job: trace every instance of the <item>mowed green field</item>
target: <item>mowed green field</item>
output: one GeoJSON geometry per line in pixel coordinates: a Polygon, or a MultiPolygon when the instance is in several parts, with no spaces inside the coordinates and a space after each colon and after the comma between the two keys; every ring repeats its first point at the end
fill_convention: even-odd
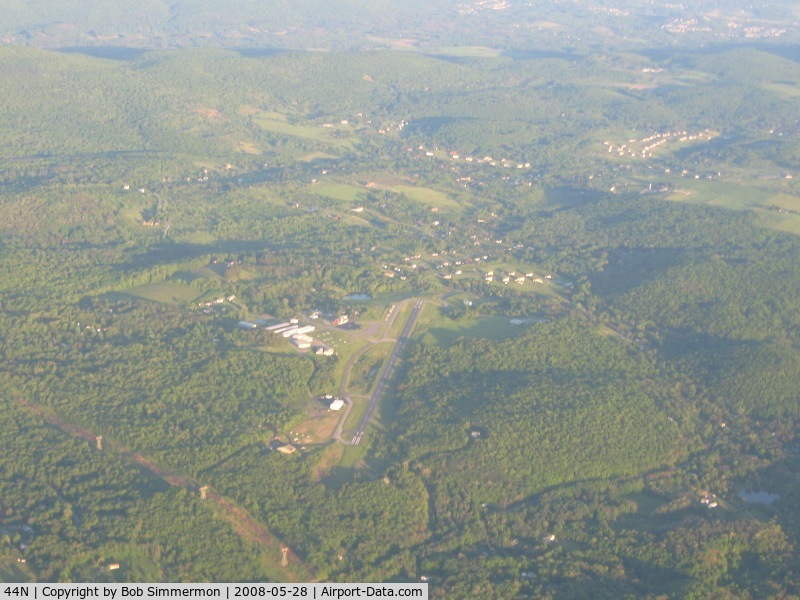
{"type": "Polygon", "coordinates": [[[126,290],[125,294],[165,304],[176,305],[194,301],[200,294],[198,291],[191,287],[171,282],[161,282],[157,283],[147,284],[126,290]]]}
{"type": "Polygon", "coordinates": [[[800,235],[800,197],[791,194],[744,184],[702,180],[679,180],[674,183],[674,192],[664,198],[667,200],[699,205],[705,205],[739,211],[751,211],[756,214],[759,223],[768,228],[800,235]]]}
{"type": "Polygon", "coordinates": [[[406,185],[393,185],[392,189],[407,196],[409,198],[425,205],[445,211],[459,211],[463,208],[460,204],[445,194],[436,190],[430,188],[406,185]]]}
{"type": "Polygon", "coordinates": [[[341,436],[342,440],[350,440],[355,434],[369,406],[370,396],[366,395],[360,395],[350,394],[350,398],[352,402],[352,408],[348,416],[342,431],[341,436]]]}
{"type": "Polygon", "coordinates": [[[777,207],[789,211],[800,212],[800,197],[788,194],[781,193],[770,197],[768,202],[769,206],[777,207]]]}
{"type": "Polygon", "coordinates": [[[385,361],[392,351],[393,344],[387,343],[382,343],[374,346],[365,352],[358,360],[353,367],[348,388],[351,393],[357,394],[366,395],[372,392],[373,385],[376,381],[385,361]]]}
{"type": "Polygon", "coordinates": [[[702,204],[735,210],[746,210],[767,205],[774,193],[761,189],[740,184],[699,179],[695,180],[678,179],[673,186],[676,191],[665,198],[670,200],[696,204],[702,204]]]}
{"type": "Polygon", "coordinates": [[[498,58],[503,54],[500,49],[483,46],[440,46],[431,48],[424,53],[430,56],[445,56],[457,58],[498,58]]]}
{"type": "Polygon", "coordinates": [[[800,215],[796,214],[782,214],[774,210],[758,209],[758,222],[763,226],[780,231],[800,235],[800,215]]]}
{"type": "Polygon", "coordinates": [[[365,194],[365,190],[356,186],[340,183],[323,183],[325,184],[312,185],[307,188],[310,193],[325,196],[332,199],[344,202],[358,202],[365,194]]]}
{"type": "Polygon", "coordinates": [[[300,124],[290,122],[286,116],[279,113],[260,111],[249,115],[253,122],[264,131],[281,135],[301,138],[318,142],[328,147],[337,147],[343,149],[353,149],[353,141],[346,137],[335,137],[331,134],[340,128],[328,128],[315,124],[300,124]]]}
{"type": "Polygon", "coordinates": [[[414,336],[423,343],[448,345],[460,338],[485,338],[495,340],[502,340],[519,334],[527,327],[523,325],[512,325],[509,318],[498,316],[488,316],[453,320],[446,316],[436,307],[429,305],[425,309],[421,318],[415,329],[414,336]]]}
{"type": "Polygon", "coordinates": [[[800,96],[800,89],[795,85],[784,83],[775,82],[773,83],[760,84],[762,88],[769,91],[778,93],[789,98],[796,98],[800,96]]]}

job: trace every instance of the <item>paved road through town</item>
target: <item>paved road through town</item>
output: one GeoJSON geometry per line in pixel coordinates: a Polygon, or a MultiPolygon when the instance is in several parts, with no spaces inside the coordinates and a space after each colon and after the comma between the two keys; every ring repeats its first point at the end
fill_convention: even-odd
{"type": "Polygon", "coordinates": [[[389,358],[387,365],[380,378],[370,399],[368,408],[356,431],[350,445],[358,445],[373,415],[384,388],[391,376],[394,368],[408,338],[419,315],[423,306],[423,300],[417,300],[406,324],[389,358]]]}

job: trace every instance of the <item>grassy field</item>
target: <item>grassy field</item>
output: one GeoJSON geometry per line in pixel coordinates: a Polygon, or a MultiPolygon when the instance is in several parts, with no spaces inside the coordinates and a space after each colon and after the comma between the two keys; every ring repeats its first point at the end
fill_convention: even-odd
{"type": "Polygon", "coordinates": [[[376,380],[378,374],[384,362],[391,352],[394,344],[382,343],[374,346],[365,352],[358,360],[353,367],[348,388],[351,393],[366,395],[370,393],[376,380]]]}
{"type": "Polygon", "coordinates": [[[343,440],[350,440],[354,435],[362,419],[366,413],[369,403],[369,397],[365,395],[350,395],[352,403],[352,408],[349,414],[341,435],[343,440]]]}
{"type": "Polygon", "coordinates": [[[771,210],[761,209],[756,209],[758,222],[763,226],[780,231],[800,235],[800,215],[794,214],[781,214],[771,210]]]}
{"type": "Polygon", "coordinates": [[[225,281],[225,278],[221,276],[219,272],[210,266],[207,266],[196,269],[195,273],[199,276],[218,281],[225,281]]]}
{"type": "Polygon", "coordinates": [[[262,278],[262,274],[258,272],[254,269],[243,267],[238,267],[234,273],[229,275],[226,279],[228,281],[234,281],[238,280],[249,281],[256,280],[262,278]]]}
{"type": "Polygon", "coordinates": [[[294,435],[292,436],[293,442],[295,437],[299,438],[300,443],[307,444],[317,444],[329,441],[336,427],[341,416],[341,411],[337,412],[326,409],[322,402],[316,402],[313,411],[314,415],[293,428],[294,435]]]}
{"type": "Polygon", "coordinates": [[[175,234],[170,234],[171,239],[180,243],[202,245],[214,243],[217,239],[212,233],[203,231],[191,231],[189,232],[178,232],[175,234]]]}
{"type": "Polygon", "coordinates": [[[375,306],[388,307],[388,306],[409,298],[411,294],[407,292],[394,292],[396,293],[385,294],[377,296],[369,300],[355,301],[359,304],[364,305],[371,305],[375,306]]]}
{"type": "Polygon", "coordinates": [[[309,186],[308,191],[314,194],[323,196],[344,202],[359,202],[365,195],[365,190],[361,188],[352,185],[339,183],[327,183],[323,184],[309,186]]]}
{"type": "Polygon", "coordinates": [[[122,211],[121,214],[124,218],[140,225],[144,219],[144,212],[152,207],[152,200],[148,198],[144,198],[139,195],[135,195],[131,194],[125,198],[125,207],[122,211]]]}
{"type": "Polygon", "coordinates": [[[418,52],[427,56],[442,57],[465,58],[497,58],[502,56],[502,50],[485,46],[479,46],[457,45],[459,46],[448,45],[420,48],[419,41],[413,38],[393,38],[370,35],[366,37],[371,43],[383,44],[394,50],[412,52],[418,52]]]}
{"type": "Polygon", "coordinates": [[[143,556],[135,550],[125,557],[120,562],[129,577],[135,581],[160,581],[159,567],[153,561],[143,556]]]}
{"type": "MultiPolygon", "coordinates": [[[[675,192],[665,198],[670,201],[677,201],[692,204],[713,206],[738,211],[751,211],[757,215],[757,220],[762,226],[777,230],[800,235],[800,207],[800,197],[794,195],[743,183],[735,183],[701,180],[691,180],[677,179],[674,183],[675,192]]],[[[770,182],[774,188],[781,183],[770,182]]]]}
{"type": "Polygon", "coordinates": [[[436,56],[447,56],[457,58],[496,58],[502,55],[502,50],[483,46],[440,46],[427,49],[424,54],[436,56]]]}
{"type": "Polygon", "coordinates": [[[773,206],[790,211],[800,212],[800,197],[783,193],[772,195],[765,203],[768,206],[773,206]]]}
{"type": "Polygon", "coordinates": [[[263,152],[257,145],[252,142],[246,141],[239,141],[236,146],[236,151],[241,153],[253,155],[259,155],[263,152]]]}
{"type": "Polygon", "coordinates": [[[679,179],[674,182],[674,188],[679,191],[667,196],[668,200],[697,204],[704,204],[734,210],[746,210],[767,205],[769,200],[774,194],[768,191],[753,187],[739,184],[699,179],[679,179]]]}
{"type": "Polygon", "coordinates": [[[358,446],[345,446],[338,464],[330,470],[330,472],[323,479],[326,486],[331,487],[335,489],[352,480],[353,473],[364,466],[364,459],[367,453],[367,445],[360,445],[358,446]]]}
{"type": "Polygon", "coordinates": [[[283,340],[276,340],[274,345],[253,346],[252,349],[253,350],[279,356],[295,356],[298,351],[295,347],[283,340]]]}
{"type": "Polygon", "coordinates": [[[367,453],[367,449],[362,446],[347,446],[342,456],[342,462],[339,463],[340,466],[345,467],[357,468],[360,467],[367,453]]]}
{"type": "Polygon", "coordinates": [[[165,304],[175,305],[179,305],[194,301],[200,294],[198,291],[191,287],[171,282],[161,282],[159,283],[147,284],[126,290],[125,294],[165,304]]]}
{"type": "MultiPolygon", "coordinates": [[[[338,356],[338,362],[333,376],[337,382],[341,382],[343,377],[346,365],[350,358],[367,343],[358,338],[349,338],[340,333],[328,332],[323,332],[314,337],[327,345],[333,348],[338,356]]],[[[330,393],[339,393],[338,389],[330,393]]]]}
{"type": "Polygon", "coordinates": [[[457,307],[463,306],[465,302],[472,302],[477,304],[481,299],[480,295],[468,292],[458,292],[460,293],[446,294],[441,300],[443,304],[445,303],[450,306],[457,307]]]}
{"type": "Polygon", "coordinates": [[[690,513],[703,510],[698,498],[691,495],[683,495],[671,500],[650,491],[644,491],[627,495],[625,499],[633,504],[634,511],[624,515],[611,526],[617,531],[622,531],[634,528],[654,533],[663,532],[672,528],[690,513]]]}
{"type": "Polygon", "coordinates": [[[379,304],[365,304],[365,302],[370,302],[370,300],[365,301],[357,300],[342,300],[343,304],[362,307],[361,311],[358,318],[361,323],[365,324],[371,321],[379,321],[385,315],[387,308],[383,303],[379,304]]]}
{"type": "Polygon", "coordinates": [[[409,198],[415,201],[446,212],[458,211],[462,210],[462,206],[447,195],[436,190],[430,188],[406,185],[396,185],[391,187],[396,191],[405,195],[409,198]]]}
{"type": "Polygon", "coordinates": [[[796,98],[800,96],[800,89],[798,89],[796,85],[785,83],[773,82],[775,83],[764,83],[759,87],[772,92],[776,92],[788,98],[796,98]]]}
{"type": "Polygon", "coordinates": [[[370,428],[382,431],[389,427],[396,413],[399,402],[396,395],[393,391],[391,383],[385,389],[379,400],[371,421],[370,428]]]}
{"type": "Polygon", "coordinates": [[[342,460],[346,446],[339,443],[333,443],[321,448],[319,454],[319,458],[313,470],[313,478],[318,481],[330,476],[333,470],[342,460]]]}
{"type": "Polygon", "coordinates": [[[800,197],[793,195],[784,193],[780,193],[771,196],[764,202],[762,207],[757,209],[758,221],[764,226],[793,234],[800,235],[800,197]]]}
{"type": "Polygon", "coordinates": [[[355,226],[366,227],[372,227],[371,223],[365,219],[354,214],[344,214],[342,216],[341,223],[355,226]]]}
{"type": "Polygon", "coordinates": [[[666,503],[666,499],[652,492],[646,491],[630,494],[626,498],[634,502],[636,506],[636,511],[637,513],[649,516],[653,514],[666,503]]]}
{"type": "Polygon", "coordinates": [[[311,162],[318,159],[333,159],[337,158],[335,155],[323,152],[313,152],[311,153],[305,154],[298,157],[298,160],[305,162],[311,162]]]}
{"type": "Polygon", "coordinates": [[[353,143],[351,139],[332,137],[331,132],[337,130],[322,127],[315,124],[302,125],[290,122],[287,116],[279,113],[263,111],[249,115],[253,122],[263,130],[280,135],[295,137],[318,142],[330,147],[345,149],[353,149],[353,143]]]}
{"type": "Polygon", "coordinates": [[[618,337],[619,334],[612,329],[605,325],[599,325],[595,330],[597,334],[603,337],[618,337]]]}
{"type": "Polygon", "coordinates": [[[354,344],[354,339],[348,334],[342,331],[325,329],[320,329],[314,333],[314,337],[335,349],[340,356],[342,360],[346,360],[357,348],[361,346],[360,341],[356,339],[354,344]]]}
{"type": "Polygon", "coordinates": [[[396,338],[401,334],[406,323],[412,307],[412,302],[407,302],[401,305],[398,304],[395,309],[396,315],[391,328],[385,333],[386,337],[392,338],[396,338]]]}
{"type": "Polygon", "coordinates": [[[526,325],[512,325],[508,317],[490,316],[453,320],[443,314],[438,308],[429,305],[424,311],[420,321],[417,325],[414,336],[423,343],[449,345],[461,337],[472,338],[483,338],[500,340],[517,335],[524,329],[526,325]]]}

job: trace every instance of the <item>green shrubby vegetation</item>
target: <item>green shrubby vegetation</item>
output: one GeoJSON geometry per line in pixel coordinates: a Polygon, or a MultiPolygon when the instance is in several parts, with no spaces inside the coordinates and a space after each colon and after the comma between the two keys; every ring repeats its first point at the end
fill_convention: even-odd
{"type": "Polygon", "coordinates": [[[243,439],[253,439],[260,429],[279,430],[291,419],[305,396],[313,366],[298,358],[269,357],[249,349],[237,349],[236,338],[203,324],[202,319],[171,308],[125,302],[99,302],[54,318],[37,318],[37,325],[24,329],[25,339],[8,338],[8,383],[26,390],[30,401],[56,409],[61,416],[87,425],[159,459],[161,463],[194,474],[240,447],[243,439]],[[234,423],[248,423],[244,428],[234,423]]]}
{"type": "Polygon", "coordinates": [[[192,495],[176,490],[110,453],[96,451],[84,440],[72,438],[11,399],[4,399],[2,412],[4,458],[2,484],[0,555],[8,558],[27,557],[26,568],[37,581],[96,581],[179,580],[204,581],[256,579],[260,576],[260,550],[253,544],[244,556],[241,540],[214,517],[209,508],[192,495]],[[107,571],[109,563],[124,563],[128,569],[117,574],[107,571]]]}

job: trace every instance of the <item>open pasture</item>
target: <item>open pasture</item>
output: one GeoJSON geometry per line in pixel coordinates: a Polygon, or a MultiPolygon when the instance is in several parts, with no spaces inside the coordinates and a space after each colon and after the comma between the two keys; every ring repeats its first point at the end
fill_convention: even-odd
{"type": "Polygon", "coordinates": [[[447,195],[439,191],[426,187],[406,185],[396,185],[391,188],[399,193],[406,195],[410,199],[425,205],[445,211],[458,211],[462,209],[461,205],[447,195]]]}
{"type": "Polygon", "coordinates": [[[319,185],[309,186],[308,191],[314,194],[323,196],[344,202],[357,202],[364,197],[365,193],[363,189],[352,185],[340,183],[327,183],[319,185]]]}
{"type": "Polygon", "coordinates": [[[423,343],[449,345],[461,338],[483,338],[495,340],[501,340],[517,335],[525,329],[525,325],[512,325],[509,318],[498,316],[488,316],[453,320],[438,310],[434,313],[432,307],[428,307],[424,312],[416,328],[415,337],[423,343]]]}
{"type": "Polygon", "coordinates": [[[768,228],[800,235],[800,197],[786,193],[776,193],[772,190],[743,184],[703,180],[679,180],[674,187],[675,192],[665,197],[668,200],[700,205],[705,205],[740,211],[751,211],[756,214],[758,223],[768,228]]]}
{"type": "Polygon", "coordinates": [[[327,128],[317,124],[294,122],[285,115],[278,113],[262,111],[248,115],[259,128],[269,133],[300,138],[321,143],[328,147],[336,147],[344,149],[353,149],[353,142],[348,138],[344,137],[338,138],[332,134],[339,130],[335,127],[327,128]]]}
{"type": "Polygon", "coordinates": [[[135,287],[123,292],[128,295],[165,304],[174,305],[179,305],[194,301],[200,294],[196,289],[182,284],[165,281],[165,282],[147,284],[135,287]]]}

